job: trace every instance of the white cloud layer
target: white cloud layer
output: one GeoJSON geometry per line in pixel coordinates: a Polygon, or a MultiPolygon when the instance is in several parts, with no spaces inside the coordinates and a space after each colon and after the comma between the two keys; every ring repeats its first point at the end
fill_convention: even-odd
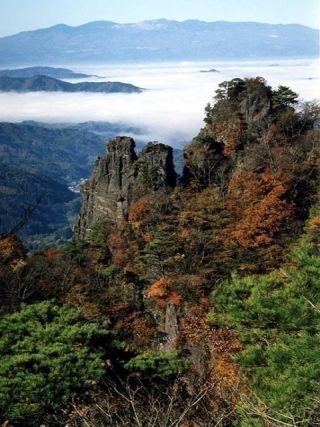
{"type": "Polygon", "coordinates": [[[91,78],[90,81],[101,81],[106,80],[128,82],[147,89],[143,94],[101,94],[79,93],[47,93],[43,92],[22,94],[14,93],[0,93],[0,121],[18,122],[24,120],[33,120],[47,122],[80,122],[94,120],[98,121],[121,122],[144,128],[145,139],[156,140],[176,146],[191,140],[201,127],[206,103],[210,101],[218,84],[223,80],[239,77],[263,76],[271,86],[287,85],[300,94],[305,101],[320,97],[320,77],[318,60],[275,61],[261,62],[229,62],[158,64],[103,66],[69,66],[76,71],[82,71],[105,77],[101,79],[91,78]],[[212,68],[220,71],[216,73],[200,73],[200,70],[207,70],[212,68]]]}

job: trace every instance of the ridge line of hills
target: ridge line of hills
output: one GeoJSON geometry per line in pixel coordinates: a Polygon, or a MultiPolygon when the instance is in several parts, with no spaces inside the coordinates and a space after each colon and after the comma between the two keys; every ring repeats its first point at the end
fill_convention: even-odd
{"type": "Polygon", "coordinates": [[[244,24],[263,25],[272,27],[281,26],[292,26],[318,30],[317,28],[311,27],[306,25],[295,23],[284,24],[280,23],[274,24],[274,23],[251,21],[231,21],[221,20],[211,21],[207,21],[196,19],[178,20],[159,18],[160,19],[141,20],[143,21],[131,22],[119,23],[115,21],[101,20],[92,21],[78,25],[72,25],[63,23],[59,23],[48,27],[44,27],[32,30],[25,30],[9,35],[1,37],[4,38],[11,37],[20,34],[28,33],[36,31],[41,31],[50,29],[65,28],[82,28],[87,27],[93,25],[114,25],[118,26],[129,27],[140,26],[146,24],[205,24],[203,25],[210,24],[244,24]]]}
{"type": "Polygon", "coordinates": [[[197,60],[214,59],[227,60],[240,59],[285,58],[314,58],[319,57],[319,30],[296,24],[269,24],[250,22],[228,22],[224,21],[208,22],[191,20],[180,22],[160,19],[127,24],[120,24],[107,21],[96,21],[74,27],[63,24],[31,31],[26,31],[0,38],[0,63],[13,64],[41,64],[67,63],[144,61],[177,60],[197,60]]]}
{"type": "Polygon", "coordinates": [[[44,75],[35,75],[37,76],[25,77],[18,77],[0,76],[0,91],[5,92],[11,91],[22,92],[33,92],[38,91],[55,92],[59,91],[72,93],[77,92],[88,92],[111,93],[121,92],[128,93],[141,93],[143,89],[128,83],[106,81],[108,82],[88,82],[72,83],[64,81],[44,75]]]}
{"type": "Polygon", "coordinates": [[[40,75],[47,75],[45,76],[61,79],[72,79],[94,77],[98,76],[93,76],[88,74],[76,72],[72,70],[64,68],[51,67],[41,66],[37,66],[33,67],[29,67],[10,69],[0,69],[0,77],[4,76],[13,77],[30,77],[40,75]]]}

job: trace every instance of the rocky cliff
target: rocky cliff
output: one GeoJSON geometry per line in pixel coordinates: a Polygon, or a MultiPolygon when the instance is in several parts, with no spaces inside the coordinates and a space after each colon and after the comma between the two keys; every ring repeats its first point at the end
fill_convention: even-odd
{"type": "Polygon", "coordinates": [[[87,239],[94,223],[104,218],[119,225],[127,218],[130,204],[141,195],[151,192],[161,192],[166,191],[175,186],[176,178],[173,162],[172,148],[166,145],[153,142],[148,143],[138,157],[135,151],[135,141],[129,137],[118,137],[109,141],[107,145],[106,155],[96,161],[92,176],[83,186],[81,190],[83,197],[82,211],[75,229],[75,237],[82,239],[87,239]]]}
{"type": "MultiPolygon", "coordinates": [[[[218,185],[223,192],[228,181],[234,172],[242,168],[243,160],[247,155],[248,148],[261,143],[263,136],[267,135],[267,130],[276,120],[276,109],[273,105],[273,98],[278,92],[271,89],[262,77],[242,80],[237,78],[220,84],[215,96],[213,105],[208,104],[206,111],[205,126],[186,148],[184,154],[185,161],[184,176],[185,182],[192,181],[203,188],[209,185],[218,185]]],[[[288,105],[288,111],[293,111],[292,107],[288,105]]],[[[296,102],[293,94],[292,103],[296,102]]]]}

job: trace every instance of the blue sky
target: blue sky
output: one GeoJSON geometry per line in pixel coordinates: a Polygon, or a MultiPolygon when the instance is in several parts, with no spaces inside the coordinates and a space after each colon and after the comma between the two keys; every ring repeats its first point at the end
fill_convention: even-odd
{"type": "Polygon", "coordinates": [[[12,34],[20,31],[46,27],[61,23],[72,25],[80,25],[87,22],[98,20],[109,20],[117,22],[135,22],[143,20],[162,18],[181,20],[190,19],[197,19],[209,21],[223,20],[236,21],[253,21],[275,23],[297,23],[314,27],[320,29],[320,0],[0,0],[0,36],[12,34]]]}

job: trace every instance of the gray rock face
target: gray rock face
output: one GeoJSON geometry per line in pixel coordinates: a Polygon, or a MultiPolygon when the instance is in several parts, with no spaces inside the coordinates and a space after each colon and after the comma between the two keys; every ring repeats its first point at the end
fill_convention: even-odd
{"type": "Polygon", "coordinates": [[[253,131],[257,130],[263,131],[265,128],[265,120],[271,112],[271,94],[269,88],[267,87],[260,86],[258,91],[252,93],[248,93],[246,97],[243,100],[240,105],[240,111],[249,129],[253,131]]]}
{"type": "Polygon", "coordinates": [[[176,183],[176,175],[173,164],[173,151],[171,147],[157,142],[150,142],[143,149],[138,160],[135,164],[135,167],[137,180],[145,189],[153,191],[166,191],[168,187],[174,187],[176,183]]]}
{"type": "Polygon", "coordinates": [[[75,236],[84,240],[88,239],[93,225],[101,219],[107,219],[115,224],[120,225],[127,219],[130,205],[136,198],[153,191],[166,191],[171,187],[175,187],[176,177],[172,157],[172,148],[163,144],[153,143],[147,144],[138,158],[135,151],[135,141],[129,137],[118,137],[108,143],[106,155],[96,161],[92,176],[82,187],[83,203],[78,222],[75,228],[75,236]]]}

